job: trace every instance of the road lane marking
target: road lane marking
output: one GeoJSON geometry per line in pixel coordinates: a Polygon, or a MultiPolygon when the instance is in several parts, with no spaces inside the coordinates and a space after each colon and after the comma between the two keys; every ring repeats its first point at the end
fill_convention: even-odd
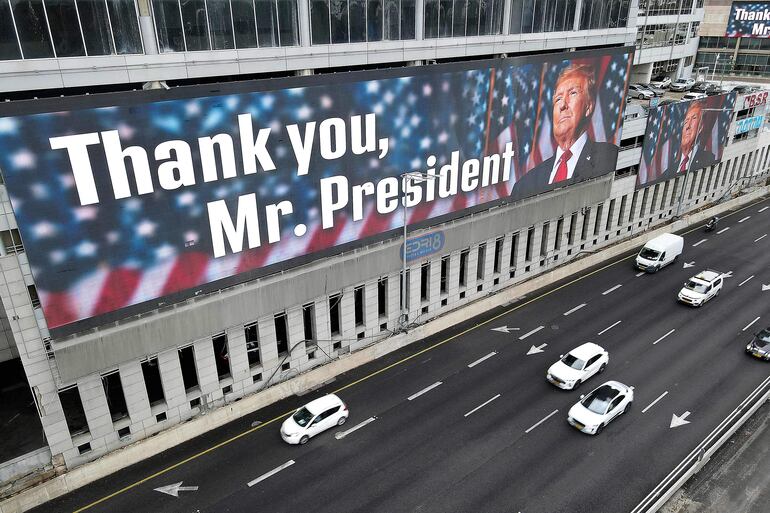
{"type": "Polygon", "coordinates": [[[707,239],[703,239],[698,242],[692,245],[694,247],[695,247],[707,241],[707,239]]]}
{"type": "Polygon", "coordinates": [[[670,335],[675,332],[675,329],[672,329],[664,335],[662,336],[654,342],[653,341],[653,345],[655,345],[670,335]]]}
{"type": "Polygon", "coordinates": [[[754,278],[754,275],[752,275],[740,283],[738,284],[738,288],[739,287],[747,282],[753,278],[754,278]]]}
{"type": "Polygon", "coordinates": [[[536,333],[545,328],[542,325],[530,331],[519,337],[519,340],[523,340],[536,333]]]}
{"type": "Polygon", "coordinates": [[[529,428],[529,429],[525,430],[525,433],[529,433],[558,412],[558,410],[554,410],[554,411],[529,428]]]}
{"type": "Polygon", "coordinates": [[[488,354],[469,364],[468,363],[468,368],[471,368],[494,356],[498,353],[492,352],[488,354]]]}
{"type": "Polygon", "coordinates": [[[278,467],[249,482],[246,484],[251,487],[266,479],[291,466],[296,462],[293,460],[289,460],[289,461],[278,467]]]}
{"type": "Polygon", "coordinates": [[[755,243],[761,240],[766,237],[767,237],[767,234],[765,234],[763,235],[758,238],[754,240],[755,243]]]}
{"type": "Polygon", "coordinates": [[[756,318],[743,328],[742,331],[745,331],[760,319],[760,317],[756,317],[756,318]]]}
{"type": "Polygon", "coordinates": [[[644,271],[643,271],[638,273],[634,276],[639,277],[643,275],[647,273],[644,271]]]}
{"type": "Polygon", "coordinates": [[[723,228],[723,229],[716,232],[718,234],[720,234],[730,229],[730,227],[727,227],[723,228]]]}
{"type": "Polygon", "coordinates": [[[414,394],[413,395],[408,397],[408,400],[411,401],[424,394],[428,392],[441,385],[443,383],[439,381],[414,394]]]}
{"type": "MultiPolygon", "coordinates": [[[[635,253],[611,262],[561,285],[519,304],[475,325],[448,337],[386,366],[376,370],[333,391],[336,395],[347,389],[358,385],[390,370],[406,363],[426,352],[434,350],[479,328],[487,325],[509,314],[592,276],[636,257],[635,253]]],[[[81,513],[138,487],[149,481],[172,471],[232,443],[291,415],[296,410],[289,410],[259,425],[250,428],[187,457],[103,496],[77,509],[72,513],[81,513]]],[[[730,212],[726,213],[723,218],[729,217],[753,207],[767,200],[762,199],[730,212]]],[[[683,232],[683,236],[703,229],[699,226],[683,232]]]]}
{"type": "Polygon", "coordinates": [[[562,315],[567,316],[577,311],[586,306],[588,305],[584,303],[583,303],[569,310],[562,315]]]}
{"type": "Polygon", "coordinates": [[[750,219],[751,216],[747,216],[743,218],[738,221],[738,223],[741,223],[749,219],[750,219]]]}
{"type": "Polygon", "coordinates": [[[622,322],[622,321],[619,320],[610,326],[599,332],[598,335],[601,335],[607,331],[608,331],[614,327],[622,322]]]}
{"type": "Polygon", "coordinates": [[[497,395],[488,400],[472,410],[465,414],[464,417],[467,417],[480,409],[495,400],[500,397],[501,394],[497,394],[497,395]]]}
{"type": "Polygon", "coordinates": [[[757,211],[760,212],[760,213],[768,209],[769,208],[770,208],[769,206],[766,206],[757,211]]]}
{"type": "Polygon", "coordinates": [[[352,433],[358,430],[375,421],[377,417],[370,417],[370,418],[349,429],[345,431],[336,433],[335,438],[339,440],[352,433]]]}
{"type": "Polygon", "coordinates": [[[622,284],[619,284],[603,292],[602,295],[606,295],[616,290],[621,287],[622,287],[622,284]]]}
{"type": "Polygon", "coordinates": [[[659,401],[668,394],[668,391],[666,391],[662,394],[646,407],[642,410],[642,413],[645,413],[647,411],[659,401]]]}

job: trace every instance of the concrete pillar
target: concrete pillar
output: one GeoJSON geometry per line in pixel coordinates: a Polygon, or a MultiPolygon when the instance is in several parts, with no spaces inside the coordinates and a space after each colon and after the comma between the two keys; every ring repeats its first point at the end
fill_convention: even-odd
{"type": "Polygon", "coordinates": [[[184,406],[187,402],[182,373],[177,349],[174,348],[158,354],[158,363],[160,376],[166,402],[169,412],[167,415],[171,421],[172,416],[179,416],[179,412],[174,413],[177,408],[184,406]]]}
{"type": "Polygon", "coordinates": [[[80,394],[81,400],[87,421],[92,440],[104,437],[114,431],[111,416],[100,375],[91,375],[78,382],[77,386],[80,394]]]}
{"type": "Polygon", "coordinates": [[[260,343],[260,349],[262,362],[265,369],[262,376],[266,379],[272,373],[272,369],[279,364],[274,319],[272,315],[268,317],[263,317],[258,320],[258,331],[260,343]]]}
{"type": "Polygon", "coordinates": [[[315,326],[315,336],[319,349],[321,349],[324,356],[332,354],[332,346],[330,330],[328,303],[328,299],[325,297],[320,299],[315,300],[314,304],[315,326]]]}
{"type": "Polygon", "coordinates": [[[419,41],[424,39],[424,0],[415,0],[415,40],[419,41]]]}
{"type": "Polygon", "coordinates": [[[137,360],[129,363],[121,365],[119,369],[120,378],[126,403],[129,416],[132,424],[131,430],[134,434],[134,426],[140,423],[151,416],[150,406],[141,365],[137,360]]]}
{"type": "Polygon", "coordinates": [[[299,0],[298,4],[299,10],[298,9],[299,26],[300,46],[307,47],[311,46],[310,15],[309,0],[299,0]]]}
{"type": "Polygon", "coordinates": [[[288,344],[291,353],[290,357],[291,361],[291,368],[299,368],[307,360],[306,353],[305,344],[302,343],[304,339],[304,326],[301,306],[295,306],[287,310],[286,320],[287,324],[288,344]]]}
{"type": "Polygon", "coordinates": [[[219,389],[219,382],[217,374],[214,351],[211,338],[206,338],[196,341],[193,345],[194,358],[198,377],[198,384],[202,398],[202,404],[204,401],[203,396],[210,396],[205,398],[206,402],[210,402],[217,398],[217,390],[221,396],[219,389]]]}
{"type": "Polygon", "coordinates": [[[440,283],[441,277],[440,273],[441,271],[441,256],[440,256],[431,260],[431,265],[429,275],[429,289],[428,293],[429,313],[432,313],[441,309],[440,283]]]}
{"type": "Polygon", "coordinates": [[[365,283],[364,296],[364,322],[367,334],[368,335],[379,333],[378,302],[378,281],[376,280],[370,280],[365,283]]]}
{"type": "Polygon", "coordinates": [[[137,0],[137,4],[139,13],[139,23],[140,31],[144,47],[144,51],[146,55],[154,55],[159,53],[158,44],[153,24],[150,4],[150,0],[137,0]]]}
{"type": "Polygon", "coordinates": [[[226,330],[228,353],[228,358],[233,384],[233,392],[237,395],[241,395],[244,389],[252,384],[246,348],[246,340],[244,328],[240,325],[226,330]]]}
{"type": "Polygon", "coordinates": [[[389,329],[394,329],[398,327],[400,312],[400,307],[399,300],[401,292],[400,291],[400,271],[388,274],[387,297],[388,302],[387,311],[388,325],[389,329]]]}

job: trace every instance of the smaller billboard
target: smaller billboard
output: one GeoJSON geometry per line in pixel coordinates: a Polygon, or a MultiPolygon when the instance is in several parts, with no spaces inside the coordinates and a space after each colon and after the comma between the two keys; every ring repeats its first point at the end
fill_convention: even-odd
{"type": "Polygon", "coordinates": [[[731,38],[766,38],[770,37],[770,3],[766,2],[733,2],[726,29],[726,37],[731,38]]]}
{"type": "Polygon", "coordinates": [[[736,100],[736,92],[685,102],[679,102],[650,110],[637,180],[637,189],[659,181],[666,180],[719,163],[725,145],[736,100]]]}
{"type": "Polygon", "coordinates": [[[757,129],[761,128],[763,124],[764,120],[764,116],[760,115],[747,118],[737,121],[735,131],[735,135],[737,135],[757,129]]]}

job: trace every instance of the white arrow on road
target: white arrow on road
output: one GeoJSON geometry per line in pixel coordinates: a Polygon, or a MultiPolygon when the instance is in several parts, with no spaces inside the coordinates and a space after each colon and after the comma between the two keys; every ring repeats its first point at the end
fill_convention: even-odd
{"type": "Polygon", "coordinates": [[[762,284],[762,290],[763,292],[769,290],[770,290],[770,285],[768,285],[762,284]]]}
{"type": "Polygon", "coordinates": [[[501,327],[493,328],[490,330],[494,331],[506,333],[510,333],[512,331],[517,331],[521,329],[517,327],[513,327],[503,326],[501,327]]]}
{"type": "Polygon", "coordinates": [[[680,417],[675,414],[672,415],[672,419],[670,424],[670,428],[673,428],[685,425],[691,423],[685,419],[690,415],[691,411],[685,411],[680,417]]]}
{"type": "Polygon", "coordinates": [[[197,491],[199,487],[197,486],[182,486],[183,482],[179,482],[177,483],[153,489],[156,491],[173,496],[174,497],[178,497],[178,493],[181,491],[197,491]]]}
{"type": "Polygon", "coordinates": [[[544,343],[543,345],[537,346],[532,345],[528,352],[527,351],[526,355],[530,355],[544,352],[544,348],[549,344],[544,343]]]}
{"type": "Polygon", "coordinates": [[[685,269],[691,267],[693,267],[695,264],[695,262],[694,261],[690,262],[684,263],[683,268],[685,269]]]}

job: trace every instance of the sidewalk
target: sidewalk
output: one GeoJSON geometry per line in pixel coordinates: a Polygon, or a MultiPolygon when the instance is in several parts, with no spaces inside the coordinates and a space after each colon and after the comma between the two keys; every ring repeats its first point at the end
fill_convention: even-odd
{"type": "Polygon", "coordinates": [[[767,513],[770,509],[770,403],[765,403],[733,437],[717,452],[709,463],[677,492],[660,511],[660,513],[767,513]]]}

